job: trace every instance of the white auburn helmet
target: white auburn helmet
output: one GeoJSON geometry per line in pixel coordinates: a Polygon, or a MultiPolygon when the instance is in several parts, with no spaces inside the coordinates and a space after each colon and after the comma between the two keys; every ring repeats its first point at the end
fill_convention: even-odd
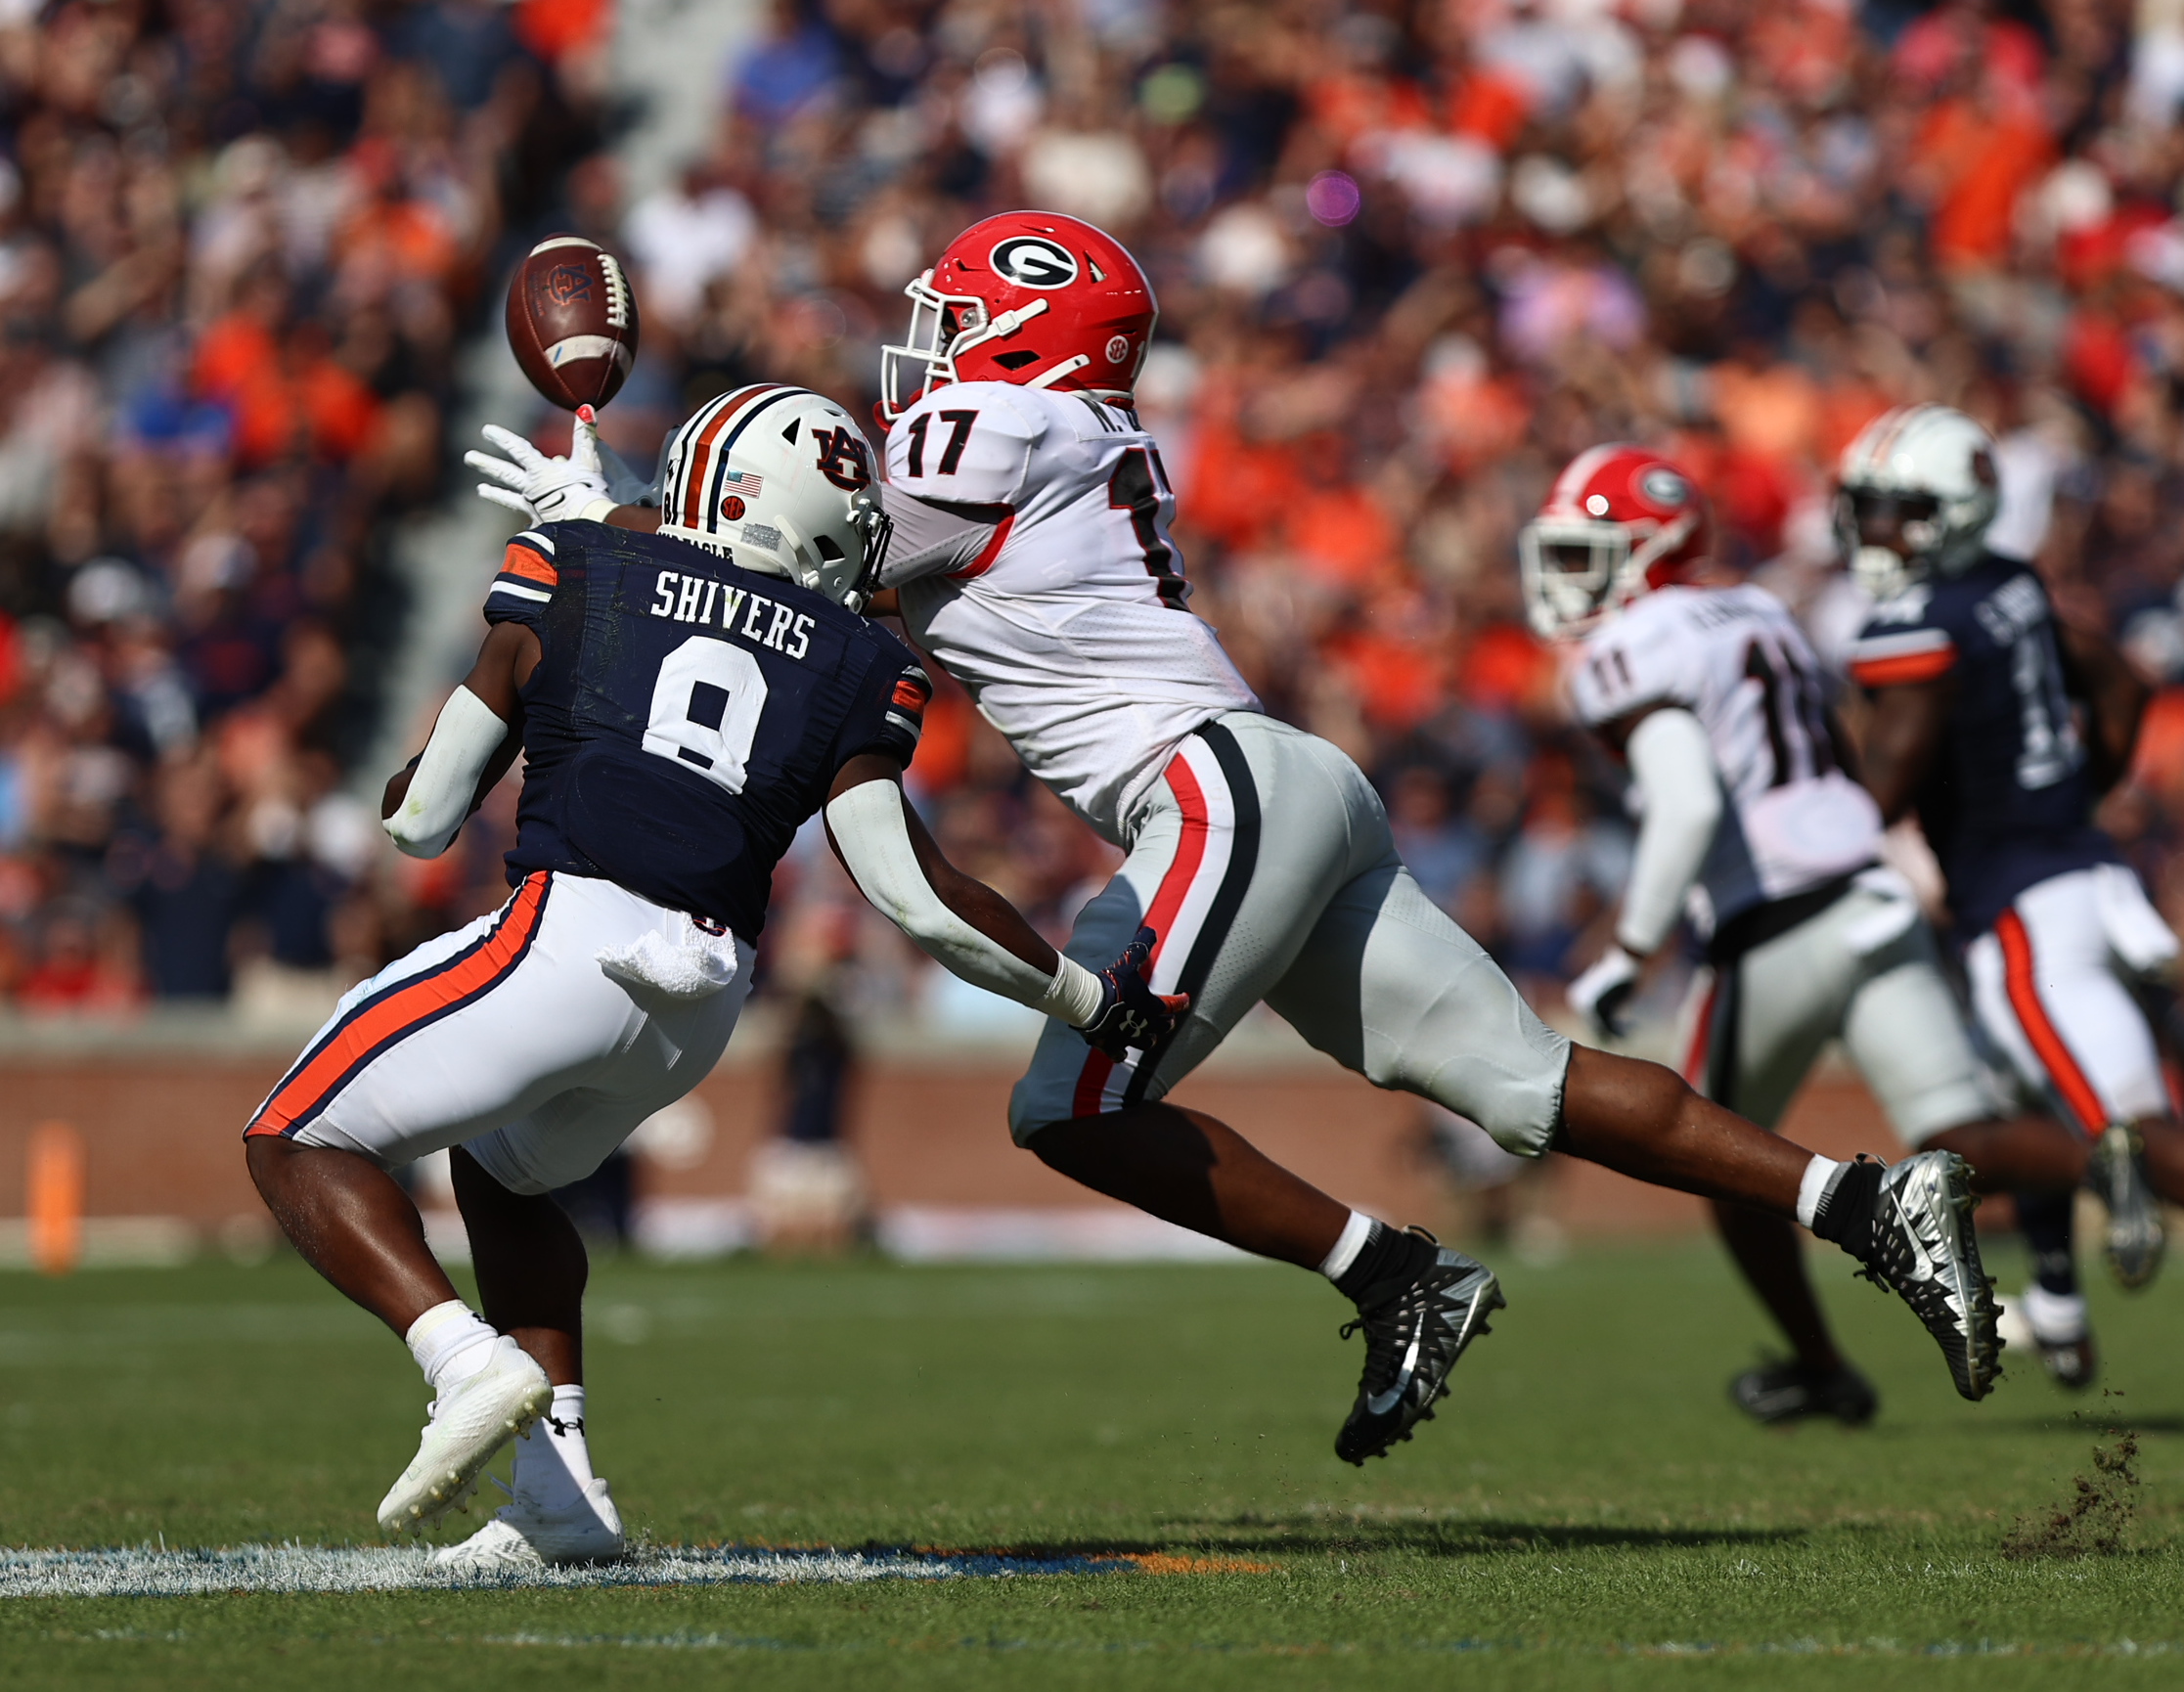
{"type": "Polygon", "coordinates": [[[1965,414],[1936,403],[1893,409],[1866,426],[1846,449],[1839,466],[1836,521],[1839,545],[1856,579],[1878,599],[1894,598],[1934,570],[1949,576],[1968,570],[1983,554],[1983,538],[1999,508],[1999,485],[1994,443],[1984,428],[1965,414]],[[1897,545],[1867,542],[1867,528],[1893,525],[1897,545]]]}
{"type": "Polygon", "coordinates": [[[816,392],[781,383],[740,387],[706,404],[681,426],[669,447],[662,475],[660,533],[694,544],[746,568],[784,577],[859,612],[874,592],[892,531],[873,485],[871,447],[847,411],[816,392]]]}

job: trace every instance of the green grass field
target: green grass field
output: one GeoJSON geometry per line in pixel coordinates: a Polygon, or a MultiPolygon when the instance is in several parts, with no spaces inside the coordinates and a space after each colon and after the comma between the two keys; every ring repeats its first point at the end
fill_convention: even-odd
{"type": "MultiPolygon", "coordinates": [[[[1828,1256],[1825,1286],[1851,1344],[1886,1395],[1874,1429],[1756,1430],[1729,1409],[1722,1384],[1761,1342],[1761,1322],[1711,1245],[1594,1248],[1556,1268],[1509,1271],[1510,1308],[1460,1369],[1454,1396],[1415,1443],[1360,1474],[1330,1455],[1361,1349],[1336,1341],[1341,1301],[1314,1277],[1270,1268],[906,1269],[879,1264],[600,1269],[592,1301],[592,1446],[632,1525],[655,1541],[1146,1550],[1257,1569],[927,1582],[0,1601],[0,1681],[39,1686],[1142,1686],[2172,1685],[2184,1678],[2184,1288],[2175,1277],[2135,1300],[2093,1288],[2115,1397],[2074,1404],[2028,1370],[1981,1406],[1962,1405],[1908,1314],[1828,1256]],[[2060,1503],[2114,1421],[2141,1434],[2136,1518],[2123,1555],[2007,1561],[1999,1546],[2016,1517],[2060,1503]]],[[[410,1453],[424,1393],[402,1348],[289,1259],[261,1268],[0,1278],[0,1540],[21,1547],[370,1540],[372,1504],[410,1453]]]]}

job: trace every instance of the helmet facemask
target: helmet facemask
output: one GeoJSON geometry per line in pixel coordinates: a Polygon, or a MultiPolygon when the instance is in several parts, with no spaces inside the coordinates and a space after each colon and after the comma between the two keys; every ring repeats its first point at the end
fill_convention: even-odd
{"type": "Polygon", "coordinates": [[[1841,487],[1836,501],[1836,525],[1839,548],[1849,560],[1852,576],[1876,601],[1892,600],[1924,578],[1936,563],[1945,529],[1940,519],[1942,501],[1932,493],[1898,491],[1860,484],[1841,487]]]}
{"type": "MultiPolygon", "coordinates": [[[[943,295],[932,287],[930,269],[904,288],[913,304],[911,324],[903,343],[882,346],[881,412],[891,423],[938,386],[958,381],[957,361],[960,355],[990,340],[1006,338],[1049,308],[1044,297],[991,318],[986,303],[974,295],[943,295]],[[921,373],[915,391],[905,394],[905,378],[914,365],[921,373]]],[[[1083,357],[1061,362],[1022,385],[1046,386],[1090,362],[1083,357]]]]}
{"type": "Polygon", "coordinates": [[[1548,639],[1582,634],[1648,589],[1648,571],[1662,557],[1683,545],[1697,526],[1697,514],[1689,512],[1660,526],[1633,549],[1633,524],[1567,516],[1540,516],[1519,533],[1520,563],[1530,621],[1538,634],[1548,639]]]}

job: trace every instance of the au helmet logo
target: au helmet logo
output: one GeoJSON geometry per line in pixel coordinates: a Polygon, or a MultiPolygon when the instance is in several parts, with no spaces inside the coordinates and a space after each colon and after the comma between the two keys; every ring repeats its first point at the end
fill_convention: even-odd
{"type": "Polygon", "coordinates": [[[838,425],[830,429],[814,427],[811,438],[818,450],[817,468],[835,486],[851,491],[867,488],[871,484],[866,443],[848,427],[838,425]]]}
{"type": "Polygon", "coordinates": [[[1028,288],[1046,289],[1064,288],[1078,279],[1079,267],[1075,256],[1057,242],[1039,236],[1025,235],[1007,239],[993,247],[988,259],[995,272],[1004,280],[1028,288]]]}

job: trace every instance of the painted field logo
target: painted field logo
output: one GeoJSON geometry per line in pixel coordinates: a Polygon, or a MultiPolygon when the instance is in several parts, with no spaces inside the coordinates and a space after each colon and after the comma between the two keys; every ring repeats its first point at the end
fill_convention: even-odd
{"type": "Polygon", "coordinates": [[[1080,271],[1075,257],[1067,248],[1047,238],[1030,235],[1013,237],[995,245],[988,258],[992,267],[1001,278],[1026,288],[1048,289],[1063,288],[1077,280],[1080,271]]]}

